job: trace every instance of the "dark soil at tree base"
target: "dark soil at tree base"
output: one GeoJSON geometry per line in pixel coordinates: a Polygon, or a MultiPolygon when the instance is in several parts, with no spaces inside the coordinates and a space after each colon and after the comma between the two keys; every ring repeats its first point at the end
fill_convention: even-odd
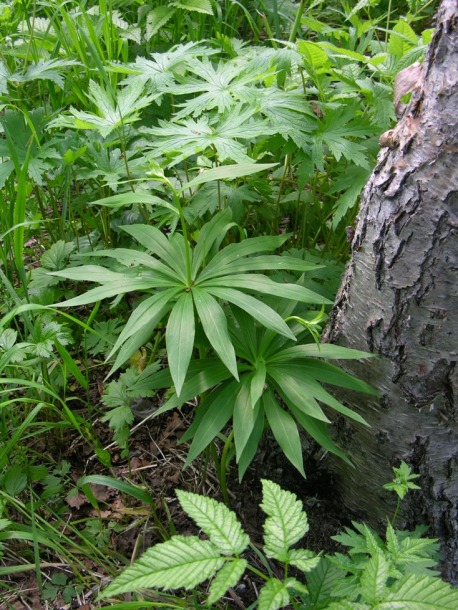
{"type": "MultiPolygon", "coordinates": [[[[189,414],[176,411],[145,423],[133,433],[129,441],[130,459],[121,458],[120,449],[112,445],[109,449],[113,466],[110,471],[94,459],[93,450],[78,437],[60,439],[42,439],[42,447],[35,448],[45,454],[52,454],[57,461],[67,460],[71,465],[71,474],[75,483],[82,475],[101,474],[140,484],[149,490],[156,499],[157,520],[151,519],[151,510],[113,488],[90,485],[100,507],[100,513],[94,509],[82,492],[68,494],[66,501],[68,517],[72,522],[96,518],[119,525],[118,531],[112,528],[108,553],[118,553],[129,559],[136,557],[152,545],[163,541],[163,533],[171,535],[170,526],[172,521],[177,533],[187,535],[199,533],[196,526],[182,510],[176,498],[175,489],[183,489],[222,500],[218,482],[212,464],[204,470],[202,457],[186,469],[182,469],[187,453],[187,445],[179,445],[179,440],[189,423],[189,414]],[[159,523],[165,528],[161,533],[159,523]]],[[[255,545],[261,547],[263,538],[262,528],[265,516],[259,506],[261,499],[261,478],[269,479],[295,494],[303,501],[310,525],[309,532],[299,545],[317,552],[343,550],[330,538],[350,523],[351,516],[343,513],[334,492],[333,482],[324,468],[325,459],[319,461],[320,451],[306,462],[307,481],[296,471],[277,448],[275,441],[266,435],[259,451],[241,483],[238,482],[236,467],[232,466],[228,475],[228,486],[231,506],[255,545]]],[[[11,594],[8,598],[9,607],[0,602],[0,610],[12,607],[16,610],[35,609],[89,609],[100,607],[95,600],[99,587],[93,587],[79,596],[82,604],[65,604],[59,596],[43,605],[38,595],[38,588],[31,571],[10,576],[11,594]]],[[[245,608],[255,601],[261,583],[248,571],[239,584],[222,602],[229,608],[245,608]]],[[[97,423],[96,428],[101,446],[111,445],[111,435],[105,424],[97,423]]],[[[265,571],[254,551],[248,558],[254,565],[265,571]]],[[[99,572],[98,567],[88,562],[88,572],[99,572]]],[[[44,576],[45,582],[56,571],[49,568],[44,576]]],[[[100,574],[100,586],[105,586],[109,580],[100,574]]],[[[50,563],[59,559],[50,556],[45,559],[50,563]]],[[[273,562],[271,568],[275,574],[276,567],[273,562]]],[[[71,576],[71,567],[65,571],[71,576]]]]}

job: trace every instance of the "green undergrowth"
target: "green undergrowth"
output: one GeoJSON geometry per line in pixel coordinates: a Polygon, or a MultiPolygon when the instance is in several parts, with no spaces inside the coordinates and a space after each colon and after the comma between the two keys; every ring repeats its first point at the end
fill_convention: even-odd
{"type": "MultiPolygon", "coordinates": [[[[131,449],[139,428],[137,405],[148,401],[147,423],[175,413],[187,420],[182,437],[184,470],[214,467],[224,501],[229,502],[230,472],[242,479],[268,429],[288,461],[303,475],[303,434],[348,462],[329,432],[337,415],[366,426],[364,418],[332,396],[332,386],[374,394],[370,385],[343,372],[337,364],[347,358],[367,359],[370,355],[320,343],[321,332],[337,292],[362,189],[377,159],[379,136],[394,124],[393,85],[398,72],[421,60],[430,38],[434,2],[321,2],[223,0],[58,2],[7,0],[0,4],[0,538],[4,555],[0,575],[10,593],[15,591],[15,574],[33,573],[42,600],[62,595],[66,604],[99,581],[99,573],[112,577],[129,559],[109,549],[120,523],[103,514],[93,485],[117,491],[130,511],[140,502],[146,506],[131,527],[152,525],[164,541],[174,529],[164,502],[151,500],[146,482],[131,477],[131,449]],[[129,475],[120,475],[114,466],[117,457],[127,462],[129,475]],[[66,574],[48,577],[48,571],[66,565],[66,574]],[[78,502],[91,507],[80,515],[78,502]],[[83,446],[85,465],[77,464],[83,446]]],[[[408,91],[396,109],[408,102],[408,91]]]]}

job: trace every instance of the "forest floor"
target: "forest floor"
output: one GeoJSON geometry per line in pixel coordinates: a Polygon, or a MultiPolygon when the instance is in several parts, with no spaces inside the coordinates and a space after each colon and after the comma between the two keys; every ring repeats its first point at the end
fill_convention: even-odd
{"type": "MultiPolygon", "coordinates": [[[[179,445],[180,438],[189,425],[193,408],[181,410],[177,410],[143,422],[129,438],[130,459],[121,457],[121,452],[111,441],[110,431],[104,423],[96,422],[94,428],[102,445],[110,448],[112,467],[107,469],[95,458],[93,448],[75,434],[59,439],[42,439],[34,449],[45,454],[52,454],[55,461],[67,460],[71,465],[70,473],[75,483],[82,476],[95,474],[108,476],[138,484],[150,491],[156,502],[156,514],[152,515],[152,509],[113,488],[89,484],[100,509],[93,507],[86,496],[76,488],[64,499],[67,506],[62,517],[63,521],[84,524],[89,519],[99,520],[110,528],[109,544],[105,551],[114,557],[119,556],[132,560],[152,545],[162,541],[175,532],[184,535],[197,533],[195,525],[182,510],[177,500],[175,489],[182,489],[222,500],[218,479],[211,463],[206,467],[201,457],[183,471],[188,445],[179,445]]],[[[228,474],[228,488],[230,504],[255,546],[261,547],[264,515],[259,507],[261,500],[261,478],[269,479],[279,484],[282,488],[293,492],[303,501],[310,525],[309,532],[300,545],[311,550],[333,552],[341,547],[330,538],[349,524],[350,516],[343,513],[334,490],[332,479],[324,468],[325,458],[321,462],[311,459],[306,465],[307,481],[300,476],[277,448],[274,440],[266,436],[253,462],[240,484],[235,467],[228,474]]],[[[66,574],[70,585],[72,581],[72,566],[63,566],[57,557],[50,555],[40,557],[50,567],[42,571],[43,581],[51,593],[47,601],[40,597],[34,570],[9,576],[9,592],[0,595],[0,610],[90,610],[101,607],[96,600],[98,592],[109,580],[94,560],[83,558],[88,574],[97,575],[98,585],[79,592],[70,603],[66,603],[58,586],[52,585],[52,576],[57,570],[66,574]]],[[[247,608],[257,597],[259,581],[246,574],[240,583],[218,607],[247,608]]],[[[264,570],[258,557],[254,554],[249,559],[264,570]]]]}

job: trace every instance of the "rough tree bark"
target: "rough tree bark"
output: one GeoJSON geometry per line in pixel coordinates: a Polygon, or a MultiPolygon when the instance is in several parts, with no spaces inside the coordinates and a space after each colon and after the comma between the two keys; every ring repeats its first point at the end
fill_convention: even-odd
{"type": "Polygon", "coordinates": [[[404,458],[421,476],[422,492],[407,497],[403,515],[404,525],[430,524],[430,534],[441,538],[443,557],[443,575],[451,582],[458,583],[458,400],[457,344],[458,340],[458,242],[457,238],[458,178],[458,4],[456,0],[443,0],[437,16],[437,31],[429,48],[420,80],[397,127],[384,136],[377,165],[364,191],[352,248],[352,253],[326,334],[328,341],[381,354],[379,358],[369,363],[345,364],[346,369],[367,380],[380,390],[381,398],[365,400],[358,396],[346,397],[347,402],[368,420],[370,430],[338,421],[338,439],[357,468],[351,469],[341,462],[335,465],[339,490],[344,504],[360,513],[382,529],[386,528],[386,516],[393,514],[388,495],[381,486],[392,478],[391,468],[404,458]]]}

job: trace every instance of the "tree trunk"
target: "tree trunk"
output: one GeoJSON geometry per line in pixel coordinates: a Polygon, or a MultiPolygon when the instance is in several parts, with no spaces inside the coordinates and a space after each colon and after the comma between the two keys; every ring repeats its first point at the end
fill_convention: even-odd
{"type": "Polygon", "coordinates": [[[364,191],[352,248],[352,253],[326,334],[327,341],[380,354],[379,358],[363,363],[345,363],[345,368],[380,389],[380,399],[368,399],[345,395],[345,400],[371,424],[370,430],[339,421],[337,425],[337,439],[356,467],[350,470],[343,462],[333,463],[343,504],[363,515],[384,531],[387,518],[393,514],[391,499],[381,486],[392,479],[392,468],[405,459],[421,477],[422,491],[407,496],[399,525],[429,524],[429,535],[440,537],[442,547],[444,577],[453,583],[458,583],[458,400],[458,370],[456,366],[458,335],[458,249],[457,236],[458,178],[458,4],[455,0],[444,0],[438,12],[436,33],[430,46],[420,80],[397,127],[382,137],[382,147],[377,165],[364,191]]]}

